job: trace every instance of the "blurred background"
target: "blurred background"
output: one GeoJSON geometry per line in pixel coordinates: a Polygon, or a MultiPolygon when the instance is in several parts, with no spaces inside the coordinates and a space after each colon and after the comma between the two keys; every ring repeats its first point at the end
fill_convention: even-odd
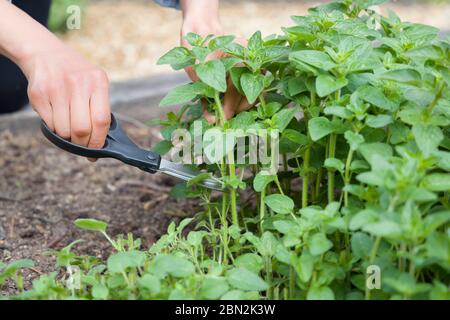
{"type": "MultiPolygon", "coordinates": [[[[181,21],[181,13],[177,10],[160,7],[151,0],[53,0],[53,5],[50,22],[51,29],[56,31],[63,41],[80,51],[88,58],[105,69],[113,81],[118,81],[170,72],[169,67],[156,65],[157,58],[178,44],[181,21]],[[79,4],[83,10],[80,30],[65,31],[66,11],[67,7],[74,4],[79,4]]],[[[266,35],[280,32],[280,26],[291,25],[290,15],[304,15],[308,8],[324,1],[290,0],[221,0],[221,18],[225,33],[247,37],[257,30],[261,30],[266,35]]],[[[444,31],[450,31],[450,0],[397,0],[381,6],[382,13],[387,13],[389,9],[394,10],[403,20],[436,26],[444,31]]]]}

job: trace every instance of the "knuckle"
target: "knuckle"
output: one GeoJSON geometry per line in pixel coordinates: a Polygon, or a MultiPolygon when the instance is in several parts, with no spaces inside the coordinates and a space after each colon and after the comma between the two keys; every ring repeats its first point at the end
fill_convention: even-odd
{"type": "Polygon", "coordinates": [[[28,95],[31,101],[34,101],[39,100],[48,95],[48,87],[42,84],[33,84],[28,87],[28,95]]]}
{"type": "Polygon", "coordinates": [[[89,136],[92,130],[90,125],[87,123],[82,123],[75,125],[73,128],[73,132],[75,136],[80,137],[84,137],[89,136]]]}
{"type": "Polygon", "coordinates": [[[91,139],[91,141],[89,143],[89,147],[91,148],[98,149],[103,147],[104,143],[104,141],[102,141],[98,138],[96,139],[91,139]]]}
{"type": "Polygon", "coordinates": [[[70,139],[71,137],[71,135],[70,130],[66,129],[59,129],[58,131],[57,129],[57,134],[64,139],[70,139]]]}
{"type": "Polygon", "coordinates": [[[97,86],[99,86],[103,88],[107,88],[109,85],[109,80],[107,75],[106,72],[101,69],[94,69],[91,73],[91,75],[97,86]]]}
{"type": "Polygon", "coordinates": [[[105,114],[103,114],[95,115],[92,120],[94,126],[99,127],[109,127],[111,121],[111,117],[109,113],[105,114]]]}

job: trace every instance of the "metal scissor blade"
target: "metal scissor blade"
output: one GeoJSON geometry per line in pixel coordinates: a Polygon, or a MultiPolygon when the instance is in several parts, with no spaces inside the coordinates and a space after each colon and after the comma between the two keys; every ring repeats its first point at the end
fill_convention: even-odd
{"type": "MultiPolygon", "coordinates": [[[[161,158],[160,166],[158,171],[166,174],[183,180],[188,181],[200,174],[201,172],[191,169],[181,164],[177,164],[167,160],[161,158]]],[[[219,191],[223,191],[223,187],[220,182],[212,179],[204,179],[200,184],[205,187],[211,189],[219,191]]]]}

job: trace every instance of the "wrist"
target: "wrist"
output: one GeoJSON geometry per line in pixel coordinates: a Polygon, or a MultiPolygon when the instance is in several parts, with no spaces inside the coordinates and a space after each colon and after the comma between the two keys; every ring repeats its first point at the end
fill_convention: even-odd
{"type": "Polygon", "coordinates": [[[183,12],[183,24],[182,33],[185,34],[189,32],[193,32],[205,36],[208,34],[222,34],[222,28],[219,17],[219,0],[181,0],[181,5],[183,12]]]}

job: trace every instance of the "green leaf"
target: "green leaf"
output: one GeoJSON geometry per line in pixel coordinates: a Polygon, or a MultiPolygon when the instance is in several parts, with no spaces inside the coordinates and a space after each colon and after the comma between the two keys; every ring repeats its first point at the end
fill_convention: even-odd
{"type": "Polygon", "coordinates": [[[247,69],[243,67],[232,67],[230,70],[230,76],[233,84],[240,94],[244,95],[244,92],[241,85],[241,77],[243,73],[247,71],[247,69]]]}
{"type": "Polygon", "coordinates": [[[171,50],[162,56],[157,62],[158,65],[167,64],[171,65],[174,70],[179,70],[191,65],[195,64],[195,57],[193,57],[189,50],[183,47],[176,47],[171,50]]]}
{"type": "Polygon", "coordinates": [[[450,191],[450,173],[434,173],[427,175],[422,181],[422,186],[431,191],[440,192],[446,192],[450,191]]]}
{"type": "Polygon", "coordinates": [[[386,80],[391,80],[396,82],[405,83],[415,83],[421,80],[421,76],[419,72],[413,69],[407,68],[404,69],[390,70],[379,75],[378,78],[386,80]]]}
{"type": "Polygon", "coordinates": [[[245,112],[240,112],[238,115],[231,119],[230,123],[230,127],[233,129],[242,129],[244,130],[249,127],[256,122],[255,121],[253,114],[249,112],[243,111],[245,112]]]}
{"type": "Polygon", "coordinates": [[[443,134],[440,128],[435,126],[424,124],[417,124],[413,126],[412,131],[418,147],[421,151],[425,157],[429,157],[431,154],[437,150],[441,142],[444,138],[443,134]]]}
{"type": "Polygon", "coordinates": [[[402,273],[393,277],[386,277],[383,282],[393,288],[400,293],[405,296],[410,297],[414,295],[422,292],[426,292],[430,290],[431,286],[430,284],[422,284],[416,283],[415,277],[408,273],[402,273]]]}
{"type": "Polygon", "coordinates": [[[146,259],[146,255],[144,252],[136,251],[131,251],[127,252],[119,252],[110,256],[107,261],[108,271],[114,273],[122,273],[127,271],[127,269],[132,268],[142,267],[144,264],[146,259]]]}
{"type": "Polygon", "coordinates": [[[351,241],[351,245],[353,256],[359,258],[365,258],[369,257],[373,246],[373,239],[366,234],[361,232],[357,232],[352,235],[351,241]]]}
{"type": "Polygon", "coordinates": [[[387,220],[381,220],[381,221],[362,226],[363,231],[365,231],[375,236],[380,237],[385,237],[394,238],[398,237],[401,233],[402,231],[400,225],[395,222],[387,220]]]}
{"type": "Polygon", "coordinates": [[[289,55],[290,61],[299,62],[305,63],[314,67],[327,71],[337,66],[336,65],[329,56],[329,55],[323,52],[314,50],[301,50],[293,52],[289,55]]]}
{"type": "Polygon", "coordinates": [[[275,180],[275,177],[276,176],[267,174],[265,171],[260,171],[255,177],[253,181],[253,187],[256,192],[261,192],[265,189],[268,184],[275,180]]]}
{"type": "Polygon", "coordinates": [[[377,143],[364,143],[360,145],[358,149],[359,151],[366,160],[373,166],[376,161],[376,156],[378,156],[385,159],[390,159],[388,158],[392,157],[393,153],[392,147],[384,143],[380,143],[376,142],[377,143]]]}
{"type": "Polygon", "coordinates": [[[296,130],[290,129],[285,129],[282,134],[283,138],[286,138],[291,141],[299,145],[305,145],[308,143],[308,139],[306,135],[303,134],[296,130]]]}
{"type": "Polygon", "coordinates": [[[257,31],[249,38],[247,47],[248,47],[249,50],[255,51],[261,48],[262,48],[263,44],[261,32],[259,31],[257,31]]]}
{"type": "Polygon", "coordinates": [[[193,49],[192,47],[192,52],[194,55],[198,60],[198,61],[203,62],[205,61],[207,57],[211,52],[208,48],[200,47],[194,47],[193,49]]]}
{"type": "Polygon", "coordinates": [[[213,300],[218,299],[223,295],[229,290],[229,286],[226,279],[222,277],[207,277],[203,282],[200,289],[200,295],[205,298],[208,299],[213,300]]]}
{"type": "Polygon", "coordinates": [[[280,111],[274,115],[272,119],[277,129],[281,132],[287,127],[294,117],[298,109],[296,108],[285,108],[280,111]]]}
{"type": "Polygon", "coordinates": [[[320,97],[324,97],[329,95],[334,92],[344,87],[348,84],[348,80],[345,78],[340,78],[336,79],[335,77],[328,75],[319,75],[316,80],[316,87],[317,93],[320,97]]]}
{"type": "Polygon", "coordinates": [[[353,115],[351,111],[350,111],[344,107],[336,106],[329,106],[324,109],[324,113],[327,115],[333,115],[343,119],[350,119],[352,116],[353,115]]]}
{"type": "Polygon", "coordinates": [[[241,255],[235,259],[234,264],[236,267],[240,268],[244,268],[256,274],[257,274],[262,270],[264,266],[263,259],[259,255],[252,253],[248,253],[241,255]]]}
{"type": "Polygon", "coordinates": [[[385,96],[385,95],[381,89],[370,86],[364,86],[358,90],[359,92],[359,96],[364,100],[381,109],[391,111],[395,111],[397,108],[397,104],[393,102],[385,96]]]}
{"type": "Polygon", "coordinates": [[[425,246],[426,246],[427,252],[430,257],[436,258],[443,261],[447,266],[450,259],[450,243],[449,238],[447,235],[440,233],[432,233],[427,239],[425,246]]]}
{"type": "Polygon", "coordinates": [[[333,125],[327,118],[323,117],[312,118],[308,123],[308,126],[311,138],[313,141],[317,141],[326,136],[334,132],[334,127],[333,125]]]}
{"type": "Polygon", "coordinates": [[[233,41],[235,37],[231,35],[223,35],[225,36],[220,36],[216,37],[209,41],[208,46],[208,47],[211,51],[215,51],[221,49],[222,49],[233,41]]]}
{"type": "Polygon", "coordinates": [[[192,46],[201,46],[203,40],[201,36],[195,33],[191,32],[190,32],[185,36],[184,37],[188,43],[192,46]]]}
{"type": "Polygon", "coordinates": [[[375,116],[371,115],[367,115],[369,116],[366,119],[366,123],[369,127],[376,128],[382,128],[388,125],[393,122],[393,119],[391,115],[379,115],[375,116]]]}
{"type": "Polygon", "coordinates": [[[173,146],[171,141],[165,140],[163,140],[154,145],[151,150],[156,153],[162,156],[169,152],[173,146]]]}
{"type": "Polygon", "coordinates": [[[155,276],[151,274],[145,274],[140,278],[138,278],[137,283],[138,287],[142,289],[148,290],[151,294],[158,294],[161,290],[161,286],[160,279],[155,276]]]}
{"type": "Polygon", "coordinates": [[[160,277],[164,277],[166,275],[170,275],[177,278],[184,278],[194,273],[195,269],[194,265],[187,259],[172,255],[168,254],[160,254],[155,257],[151,262],[149,268],[150,272],[160,277]]]}
{"type": "Polygon", "coordinates": [[[247,99],[250,104],[254,103],[263,90],[264,88],[264,76],[261,74],[245,73],[241,75],[240,81],[241,87],[247,99]]]}
{"type": "Polygon", "coordinates": [[[294,256],[293,261],[293,266],[301,281],[308,283],[311,278],[314,270],[314,266],[315,260],[313,256],[306,251],[303,251],[300,257],[296,258],[294,256]]]}
{"type": "Polygon", "coordinates": [[[187,182],[187,186],[191,186],[201,184],[204,180],[209,179],[211,178],[211,174],[206,172],[205,172],[197,175],[192,178],[187,182]]]}
{"type": "Polygon", "coordinates": [[[338,171],[342,173],[344,170],[345,166],[343,162],[339,159],[333,158],[329,158],[325,160],[324,167],[327,167],[325,168],[330,169],[338,171]]]}
{"type": "Polygon", "coordinates": [[[103,284],[100,283],[96,283],[92,288],[92,296],[94,299],[101,300],[105,300],[108,298],[109,292],[108,288],[103,284]]]}
{"type": "Polygon", "coordinates": [[[273,210],[274,212],[282,214],[288,214],[292,212],[294,208],[294,203],[292,199],[285,195],[277,194],[271,194],[264,199],[267,206],[273,210]]]}
{"type": "Polygon", "coordinates": [[[331,241],[327,238],[325,234],[321,233],[316,233],[307,240],[308,244],[310,253],[314,256],[317,256],[322,254],[331,249],[333,245],[331,241]]]}
{"type": "Polygon", "coordinates": [[[359,145],[362,145],[360,144],[364,143],[364,137],[361,135],[357,133],[350,131],[346,131],[344,135],[345,138],[350,147],[350,149],[354,151],[358,149],[359,145]]]}
{"type": "Polygon", "coordinates": [[[227,88],[226,77],[226,70],[224,64],[219,59],[214,59],[201,64],[197,64],[194,68],[195,71],[202,82],[208,85],[216,90],[220,92],[225,92],[227,88]]]}
{"type": "Polygon", "coordinates": [[[335,298],[334,294],[331,288],[327,287],[328,286],[322,287],[318,287],[312,286],[308,291],[307,296],[307,300],[334,300],[335,298]]]}
{"type": "Polygon", "coordinates": [[[349,226],[350,230],[356,230],[360,229],[365,225],[371,224],[376,222],[379,221],[379,214],[375,211],[371,209],[365,209],[361,211],[360,211],[354,216],[351,218],[349,226]]]}
{"type": "Polygon", "coordinates": [[[160,105],[161,107],[174,105],[186,103],[194,100],[197,96],[201,95],[205,95],[209,96],[211,92],[208,92],[208,87],[204,83],[200,82],[196,82],[194,83],[184,84],[173,89],[161,100],[160,105]]]}
{"type": "Polygon", "coordinates": [[[105,232],[108,225],[105,222],[94,219],[78,219],[74,221],[74,224],[79,228],[85,230],[104,232],[105,232]]]}
{"type": "Polygon", "coordinates": [[[227,280],[233,287],[241,290],[250,291],[263,291],[268,289],[267,283],[256,274],[244,268],[236,268],[228,271],[226,275],[227,280]]]}

